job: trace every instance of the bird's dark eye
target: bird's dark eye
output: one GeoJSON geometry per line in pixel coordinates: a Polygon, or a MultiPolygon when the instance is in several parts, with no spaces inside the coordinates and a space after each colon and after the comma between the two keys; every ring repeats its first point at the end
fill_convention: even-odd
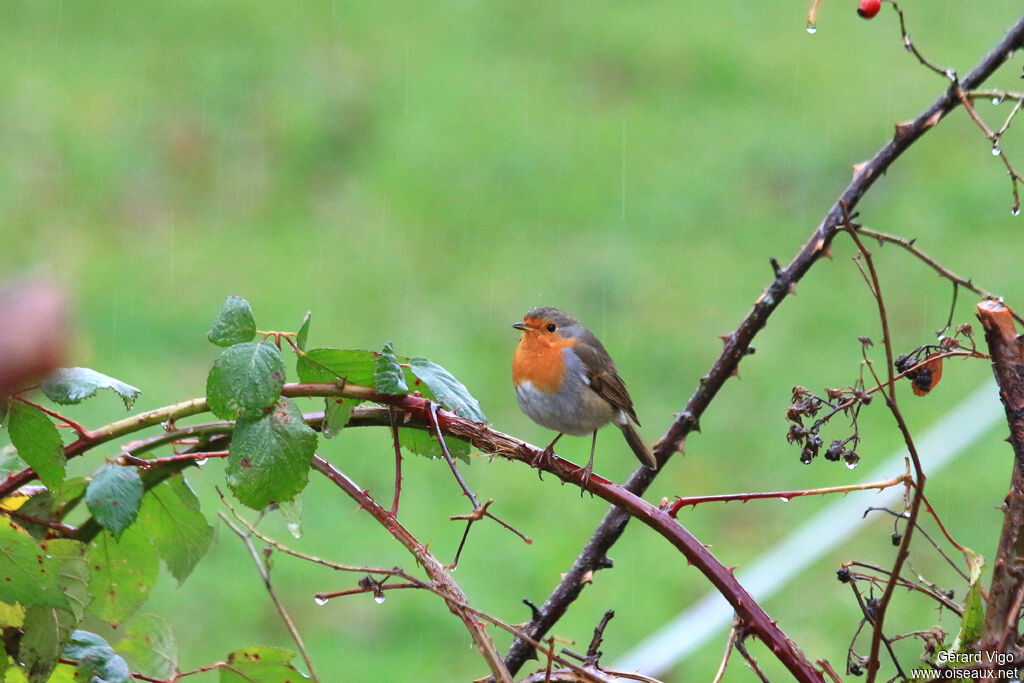
{"type": "Polygon", "coordinates": [[[546,327],[547,331],[552,333],[556,331],[557,327],[554,323],[548,323],[546,327]]]}

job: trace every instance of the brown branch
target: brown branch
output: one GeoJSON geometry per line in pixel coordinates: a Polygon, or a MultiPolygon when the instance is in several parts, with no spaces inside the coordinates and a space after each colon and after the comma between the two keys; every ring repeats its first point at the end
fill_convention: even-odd
{"type": "MultiPolygon", "coordinates": [[[[853,179],[789,265],[779,271],[736,330],[726,337],[724,349],[655,449],[660,469],[638,468],[624,486],[636,496],[644,493],[671,455],[680,448],[688,434],[697,427],[701,416],[723,385],[735,372],[741,359],[748,353],[751,342],[795,285],[820,258],[828,253],[831,242],[843,223],[841,203],[851,210],[874,183],[912,145],[961,102],[955,93],[946,90],[917,118],[898,129],[893,138],[868,161],[859,167],[853,179]]],[[[557,622],[581,591],[583,575],[607,566],[607,552],[619,539],[629,519],[625,511],[612,508],[606,515],[574,563],[540,609],[540,617],[532,620],[525,630],[540,639],[557,622]]],[[[959,83],[966,91],[977,88],[1024,44],[1024,18],[1022,18],[987,56],[959,83]]],[[[505,659],[510,670],[516,672],[533,652],[533,647],[520,639],[513,643],[505,659]]]]}
{"type": "Polygon", "coordinates": [[[997,301],[983,301],[977,305],[978,316],[985,331],[985,337],[993,362],[993,369],[1008,422],[1014,458],[1010,487],[1005,499],[1003,525],[993,569],[993,575],[986,608],[985,632],[982,641],[982,649],[994,650],[1008,640],[1008,635],[1018,631],[1019,606],[1014,610],[1015,598],[1024,587],[1024,505],[1024,346],[1019,338],[1009,308],[997,301]]]}

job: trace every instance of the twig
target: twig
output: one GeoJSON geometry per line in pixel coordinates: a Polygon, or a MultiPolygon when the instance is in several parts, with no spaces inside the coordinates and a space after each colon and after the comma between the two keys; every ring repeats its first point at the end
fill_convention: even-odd
{"type": "MultiPolygon", "coordinates": [[[[434,591],[444,599],[452,611],[462,620],[496,679],[502,683],[512,683],[512,678],[497,652],[490,637],[474,614],[462,606],[468,602],[464,594],[445,570],[444,566],[407,530],[369,495],[342,472],[318,455],[313,455],[313,467],[344,491],[383,526],[397,540],[412,553],[434,583],[434,591]]],[[[405,399],[423,401],[416,396],[393,397],[403,403],[405,399]]]]}
{"type": "Polygon", "coordinates": [[[248,549],[266,588],[281,618],[296,644],[305,663],[310,676],[314,683],[318,683],[319,680],[314,670],[312,663],[301,636],[286,609],[273,588],[270,576],[270,565],[262,559],[251,540],[251,536],[234,524],[224,513],[220,511],[219,515],[223,522],[241,539],[248,549]]]}
{"type": "Polygon", "coordinates": [[[20,402],[33,407],[50,416],[58,420],[68,427],[74,430],[80,436],[85,436],[89,431],[83,426],[77,422],[65,416],[42,405],[29,400],[20,395],[13,398],[20,402]]]}
{"type": "Polygon", "coordinates": [[[118,464],[136,466],[142,469],[151,469],[166,465],[184,462],[192,462],[198,465],[199,461],[211,458],[223,458],[228,457],[230,451],[223,450],[219,451],[202,451],[176,454],[171,456],[147,459],[138,457],[130,453],[123,453],[118,459],[118,464]]]}
{"type": "Polygon", "coordinates": [[[680,509],[687,506],[695,506],[702,503],[740,501],[744,503],[749,500],[762,499],[776,499],[786,503],[793,498],[812,495],[820,495],[836,493],[848,493],[853,491],[877,489],[880,491],[890,487],[906,483],[912,480],[911,475],[907,472],[897,477],[875,482],[811,489],[784,491],[709,495],[677,498],[668,509],[669,516],[676,517],[680,509]]]}
{"type": "Polygon", "coordinates": [[[614,610],[607,610],[602,617],[597,627],[595,627],[593,637],[588,647],[584,662],[585,666],[597,667],[600,658],[603,653],[600,650],[603,639],[603,635],[606,627],[615,614],[614,610]]]}
{"type": "Polygon", "coordinates": [[[720,683],[725,673],[732,652],[734,648],[737,630],[737,622],[734,620],[729,632],[724,653],[718,669],[711,683],[720,683]]]}
{"type": "MultiPolygon", "coordinates": [[[[908,239],[867,228],[863,226],[857,226],[857,232],[882,242],[892,243],[906,250],[937,272],[942,277],[949,280],[958,286],[963,287],[973,292],[983,299],[1001,300],[1001,297],[981,288],[974,284],[972,280],[961,277],[944,267],[924,252],[915,246],[916,239],[908,239]]],[[[1013,312],[1014,318],[1024,325],[1024,318],[1013,312]]]]}
{"type": "Polygon", "coordinates": [[[322,565],[335,570],[368,574],[394,575],[412,582],[417,580],[398,567],[390,569],[380,568],[358,565],[351,565],[338,563],[295,550],[262,533],[233,507],[217,486],[216,490],[222,502],[237,522],[241,524],[252,535],[281,552],[309,562],[322,565]]]}
{"type": "Polygon", "coordinates": [[[401,490],[402,474],[402,456],[398,429],[394,409],[389,406],[388,411],[393,440],[393,444],[395,455],[395,480],[393,501],[390,513],[393,517],[397,517],[401,490]]]}
{"type": "Polygon", "coordinates": [[[461,519],[468,521],[452,563],[447,567],[453,570],[457,567],[459,559],[466,542],[472,524],[484,517],[490,518],[517,535],[528,544],[532,544],[532,539],[526,536],[510,525],[489,512],[488,507],[494,502],[492,498],[483,505],[480,504],[477,497],[469,488],[461,474],[446,444],[438,421],[437,412],[440,408],[439,404],[431,402],[429,412],[430,424],[441,451],[462,491],[470,499],[474,512],[467,515],[455,515],[449,518],[453,520],[461,519]]]}

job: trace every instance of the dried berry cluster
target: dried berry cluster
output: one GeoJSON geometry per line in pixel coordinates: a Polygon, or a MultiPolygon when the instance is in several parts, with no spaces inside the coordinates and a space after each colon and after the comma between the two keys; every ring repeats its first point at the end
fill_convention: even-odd
{"type": "Polygon", "coordinates": [[[851,417],[853,433],[844,439],[833,440],[824,451],[825,459],[835,462],[842,460],[851,468],[856,467],[860,457],[854,449],[860,439],[855,425],[860,406],[869,404],[872,396],[858,387],[849,387],[845,389],[827,388],[827,399],[817,396],[804,387],[798,386],[793,389],[792,405],[787,409],[787,419],[790,423],[786,441],[801,445],[800,461],[808,465],[820,452],[824,444],[820,434],[821,427],[837,414],[843,413],[851,417]],[[823,408],[828,408],[829,412],[818,418],[809,426],[805,426],[805,419],[816,418],[823,408]]]}

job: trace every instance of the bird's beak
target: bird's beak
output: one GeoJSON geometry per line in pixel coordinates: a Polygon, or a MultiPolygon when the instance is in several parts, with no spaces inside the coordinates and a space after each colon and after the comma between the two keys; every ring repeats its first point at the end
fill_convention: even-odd
{"type": "Polygon", "coordinates": [[[528,327],[526,323],[521,321],[513,324],[512,327],[518,330],[523,331],[527,329],[528,327]]]}

